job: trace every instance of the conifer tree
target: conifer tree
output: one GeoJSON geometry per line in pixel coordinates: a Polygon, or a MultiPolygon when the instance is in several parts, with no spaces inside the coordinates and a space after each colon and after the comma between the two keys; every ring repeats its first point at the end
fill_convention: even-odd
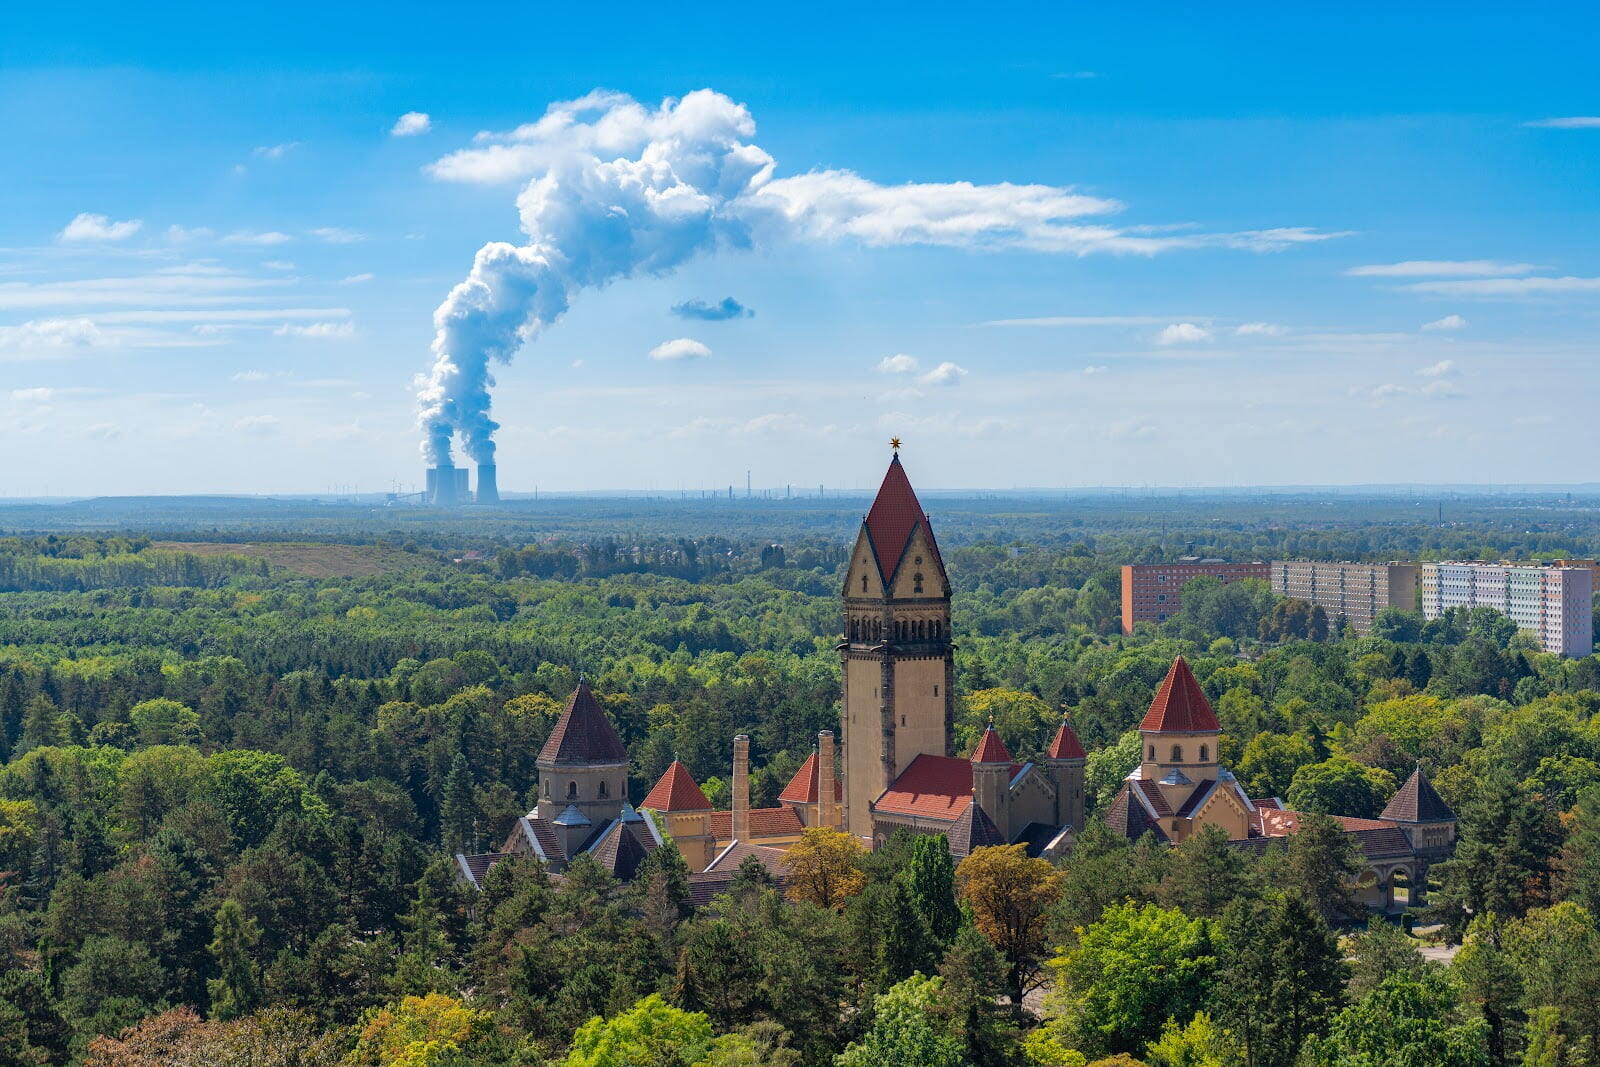
{"type": "Polygon", "coordinates": [[[1493,774],[1461,814],[1458,839],[1453,857],[1433,868],[1440,885],[1428,914],[1445,924],[1447,936],[1459,942],[1472,916],[1493,913],[1504,918],[1519,918],[1549,901],[1552,871],[1551,860],[1560,838],[1555,818],[1506,773],[1493,774]]]}
{"type": "Polygon", "coordinates": [[[38,693],[26,706],[23,711],[21,732],[14,753],[19,756],[36,748],[64,744],[67,739],[67,729],[65,720],[59,708],[43,693],[38,693]]]}
{"type": "Polygon", "coordinates": [[[261,992],[256,965],[250,954],[260,939],[260,930],[254,919],[247,917],[237,900],[227,899],[216,914],[213,940],[209,949],[219,968],[220,977],[206,983],[211,1001],[211,1015],[217,1019],[230,1020],[249,1014],[260,1002],[261,992]]]}
{"type": "Polygon", "coordinates": [[[441,802],[440,831],[445,850],[452,853],[476,850],[477,807],[474,795],[472,774],[464,755],[458,751],[444,785],[441,802]]]}
{"type": "Polygon", "coordinates": [[[913,906],[941,950],[953,942],[961,925],[961,913],[955,899],[955,865],[944,835],[920,835],[914,839],[910,861],[897,879],[905,881],[913,906]]]}
{"type": "Polygon", "coordinates": [[[884,987],[892,986],[916,973],[931,976],[942,952],[918,907],[906,879],[896,878],[886,889],[883,911],[885,920],[879,952],[879,967],[884,987]]]}
{"type": "Polygon", "coordinates": [[[1259,886],[1248,856],[1229,845],[1226,832],[1219,827],[1207,825],[1178,845],[1172,852],[1158,892],[1162,904],[1179,909],[1192,916],[1219,917],[1230,902],[1237,899],[1259,896],[1259,886]]]}
{"type": "Polygon", "coordinates": [[[1270,902],[1240,901],[1227,908],[1222,923],[1225,946],[1223,972],[1229,977],[1213,987],[1218,1021],[1232,1033],[1244,1051],[1246,1067],[1291,1067],[1308,1036],[1325,1032],[1334,1013],[1340,1008],[1347,974],[1336,939],[1306,898],[1292,892],[1270,902]]]}

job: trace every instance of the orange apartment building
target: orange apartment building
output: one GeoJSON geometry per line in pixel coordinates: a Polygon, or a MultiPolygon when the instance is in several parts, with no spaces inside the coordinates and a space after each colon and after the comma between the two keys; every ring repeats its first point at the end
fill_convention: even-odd
{"type": "Polygon", "coordinates": [[[1162,622],[1178,611],[1181,605],[1181,588],[1192,578],[1203,576],[1215,577],[1226,583],[1244,579],[1270,580],[1270,565],[1265,562],[1233,563],[1220,560],[1186,557],[1174,562],[1122,566],[1121,601],[1122,626],[1124,633],[1130,633],[1139,621],[1162,622]]]}

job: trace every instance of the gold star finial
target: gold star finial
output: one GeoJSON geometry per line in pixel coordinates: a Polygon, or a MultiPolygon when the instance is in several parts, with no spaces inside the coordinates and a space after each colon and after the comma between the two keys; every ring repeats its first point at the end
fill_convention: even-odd
{"type": "Polygon", "coordinates": [[[901,447],[901,439],[897,436],[891,437],[890,444],[892,449],[897,452],[901,447]]]}

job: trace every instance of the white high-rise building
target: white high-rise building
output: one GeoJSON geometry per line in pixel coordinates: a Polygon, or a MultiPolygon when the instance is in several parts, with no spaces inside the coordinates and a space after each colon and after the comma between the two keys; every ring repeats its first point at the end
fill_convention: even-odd
{"type": "Polygon", "coordinates": [[[1520,629],[1534,633],[1544,650],[1571,657],[1588,656],[1593,650],[1593,572],[1586,566],[1472,562],[1431,562],[1422,564],[1418,582],[1423,613],[1429,619],[1439,618],[1449,607],[1489,606],[1509,616],[1520,629]]]}

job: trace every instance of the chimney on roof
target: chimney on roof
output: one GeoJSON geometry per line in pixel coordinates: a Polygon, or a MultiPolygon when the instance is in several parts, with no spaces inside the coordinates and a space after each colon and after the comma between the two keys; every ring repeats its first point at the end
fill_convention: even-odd
{"type": "Polygon", "coordinates": [[[734,753],[731,792],[732,796],[731,835],[735,841],[749,842],[749,786],[748,779],[749,737],[741,733],[734,738],[734,753]]]}
{"type": "Polygon", "coordinates": [[[836,829],[840,828],[836,796],[835,757],[835,738],[832,731],[824,730],[818,733],[818,798],[817,823],[821,826],[836,829]]]}

